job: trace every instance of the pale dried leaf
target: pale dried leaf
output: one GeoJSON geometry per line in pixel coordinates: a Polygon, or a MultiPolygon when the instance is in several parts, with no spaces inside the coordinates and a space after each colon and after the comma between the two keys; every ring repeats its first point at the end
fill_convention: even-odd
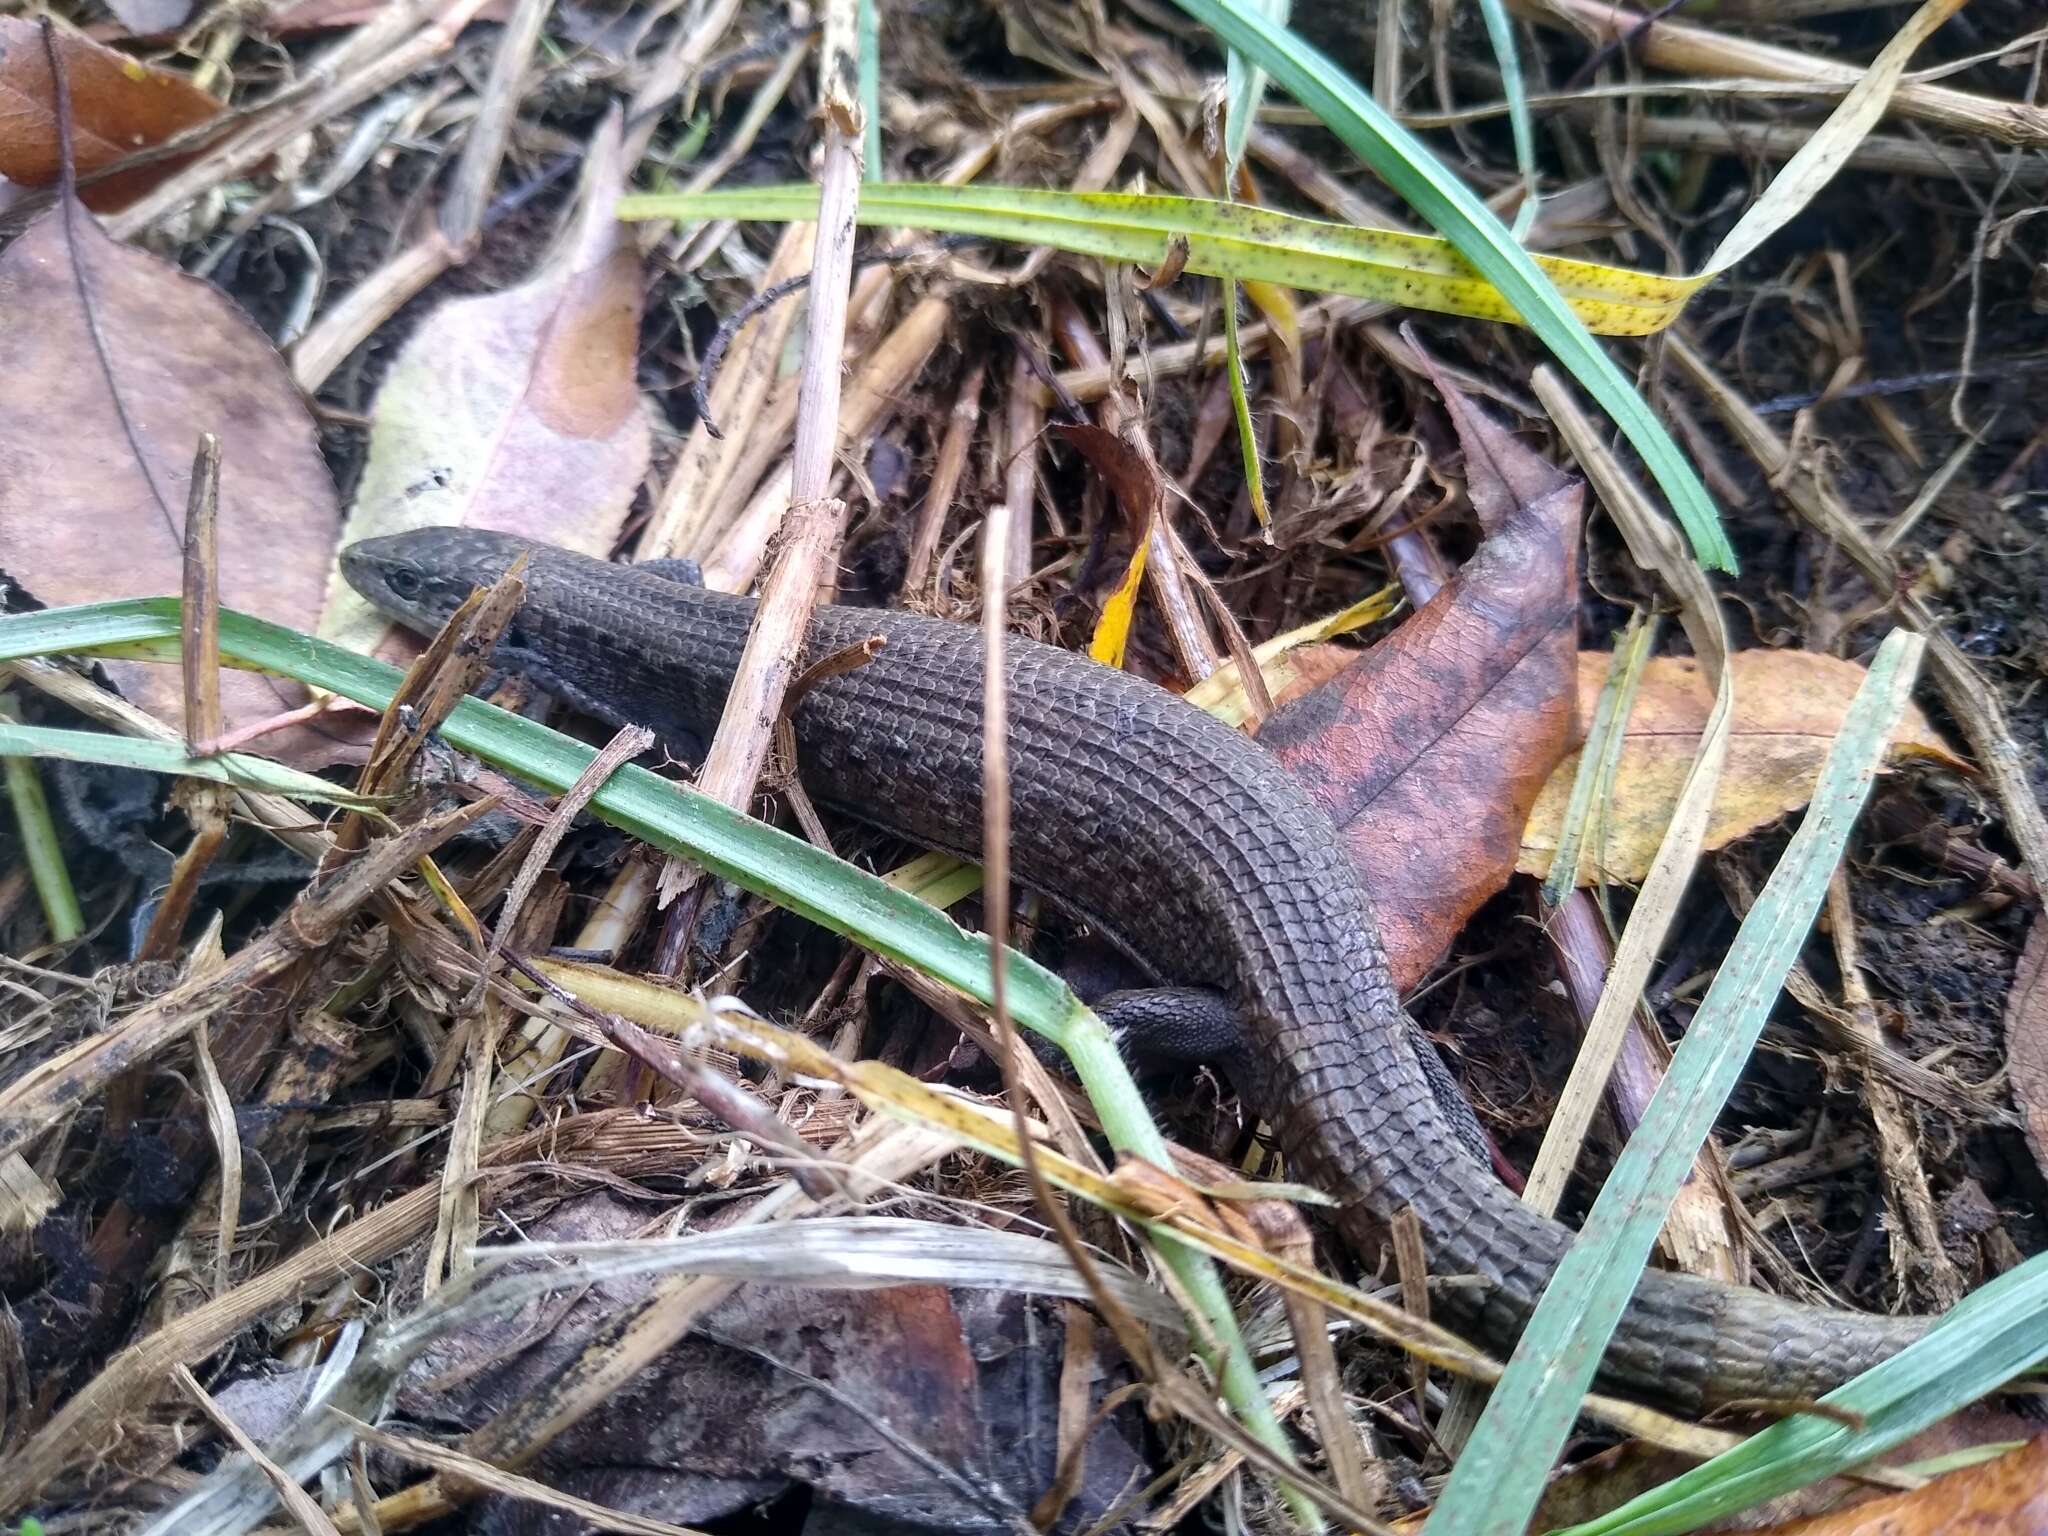
{"type": "Polygon", "coordinates": [[[1926,0],[1875,59],[1859,81],[1725,237],[1703,270],[1703,276],[1720,273],[1744,259],[1800,212],[1835,175],[1883,115],[1913,53],[1968,0],[1926,0]]]}
{"type": "MultiPolygon", "coordinates": [[[[643,279],[635,245],[613,213],[622,178],[618,124],[610,121],[598,134],[587,157],[577,218],[562,245],[537,275],[515,289],[444,303],[415,331],[394,363],[378,395],[368,457],[342,542],[444,524],[493,529],[599,556],[610,554],[648,464],[652,432],[635,382],[636,345],[643,279]]],[[[372,649],[389,625],[335,574],[319,633],[358,650],[372,649]]]]}

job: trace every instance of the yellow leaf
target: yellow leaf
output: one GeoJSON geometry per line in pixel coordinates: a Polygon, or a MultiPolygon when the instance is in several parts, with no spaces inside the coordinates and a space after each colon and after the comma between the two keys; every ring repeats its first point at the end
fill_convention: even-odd
{"type": "MultiPolygon", "coordinates": [[[[1729,751],[1706,834],[1706,848],[1714,850],[1779,820],[1807,803],[1821,764],[1865,671],[1853,662],[1805,651],[1758,649],[1735,653],[1730,659],[1737,704],[1729,751]]],[[[1679,796],[1713,697],[1692,659],[1666,657],[1648,663],[1627,725],[1611,803],[1594,808],[1581,861],[1579,884],[1642,880],[1679,796]]],[[[1578,763],[1576,751],[1555,769],[1531,812],[1517,869],[1540,878],[1547,875],[1578,763]]],[[[1909,706],[1894,735],[1891,758],[1928,757],[1959,769],[1968,766],[1946,748],[1918,707],[1909,706]]],[[[1590,719],[1611,658],[1604,652],[1582,652],[1579,658],[1579,719],[1590,719]]]]}
{"type": "Polygon", "coordinates": [[[1139,588],[1146,565],[1148,537],[1141,537],[1137,542],[1123,578],[1106,603],[1090,643],[1089,654],[1093,660],[1120,669],[1124,664],[1139,588]]]}

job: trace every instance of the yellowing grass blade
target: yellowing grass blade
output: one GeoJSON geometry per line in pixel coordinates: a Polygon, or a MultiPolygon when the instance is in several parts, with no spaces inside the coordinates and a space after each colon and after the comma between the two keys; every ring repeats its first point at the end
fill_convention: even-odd
{"type": "Polygon", "coordinates": [[[1926,0],[1872,62],[1867,71],[1725,237],[1701,275],[1709,280],[1748,256],[1808,204],[1812,197],[1836,174],[1883,115],[1913,53],[1968,0],[1926,0]]]}
{"type": "MultiPolygon", "coordinates": [[[[1520,324],[1523,317],[1449,243],[1441,238],[1320,221],[1240,204],[1194,198],[1005,187],[883,183],[864,187],[858,216],[866,225],[973,234],[1151,266],[1162,264],[1174,239],[1186,241],[1186,272],[1361,297],[1431,311],[1520,324]]],[[[1589,262],[1541,256],[1534,259],[1589,330],[1609,335],[1647,335],[1666,328],[1707,278],[1676,278],[1589,262]]],[[[622,197],[619,210],[623,219],[808,219],[816,217],[817,191],[807,184],[622,197]]]]}

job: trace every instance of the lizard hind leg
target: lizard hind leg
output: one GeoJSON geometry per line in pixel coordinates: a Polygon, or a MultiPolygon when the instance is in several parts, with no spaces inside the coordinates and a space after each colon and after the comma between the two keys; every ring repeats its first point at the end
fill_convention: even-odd
{"type": "MultiPolygon", "coordinates": [[[[1240,1085],[1253,1079],[1246,1030],[1228,998],[1214,989],[1166,986],[1112,991],[1092,1002],[1093,1011],[1110,1027],[1126,1057],[1144,1063],[1167,1065],[1214,1063],[1240,1085]]],[[[1429,1039],[1412,1020],[1406,1020],[1410,1040],[1437,1103],[1466,1151],[1482,1166],[1491,1166],[1492,1153],[1486,1133],[1456,1080],[1429,1039]]]]}

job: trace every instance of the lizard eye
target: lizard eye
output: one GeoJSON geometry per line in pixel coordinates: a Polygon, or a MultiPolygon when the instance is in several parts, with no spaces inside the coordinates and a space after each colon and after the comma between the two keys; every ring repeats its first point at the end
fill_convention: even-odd
{"type": "Polygon", "coordinates": [[[417,597],[422,589],[421,577],[415,571],[402,567],[395,567],[387,573],[386,580],[392,592],[400,598],[409,600],[417,597]]]}

